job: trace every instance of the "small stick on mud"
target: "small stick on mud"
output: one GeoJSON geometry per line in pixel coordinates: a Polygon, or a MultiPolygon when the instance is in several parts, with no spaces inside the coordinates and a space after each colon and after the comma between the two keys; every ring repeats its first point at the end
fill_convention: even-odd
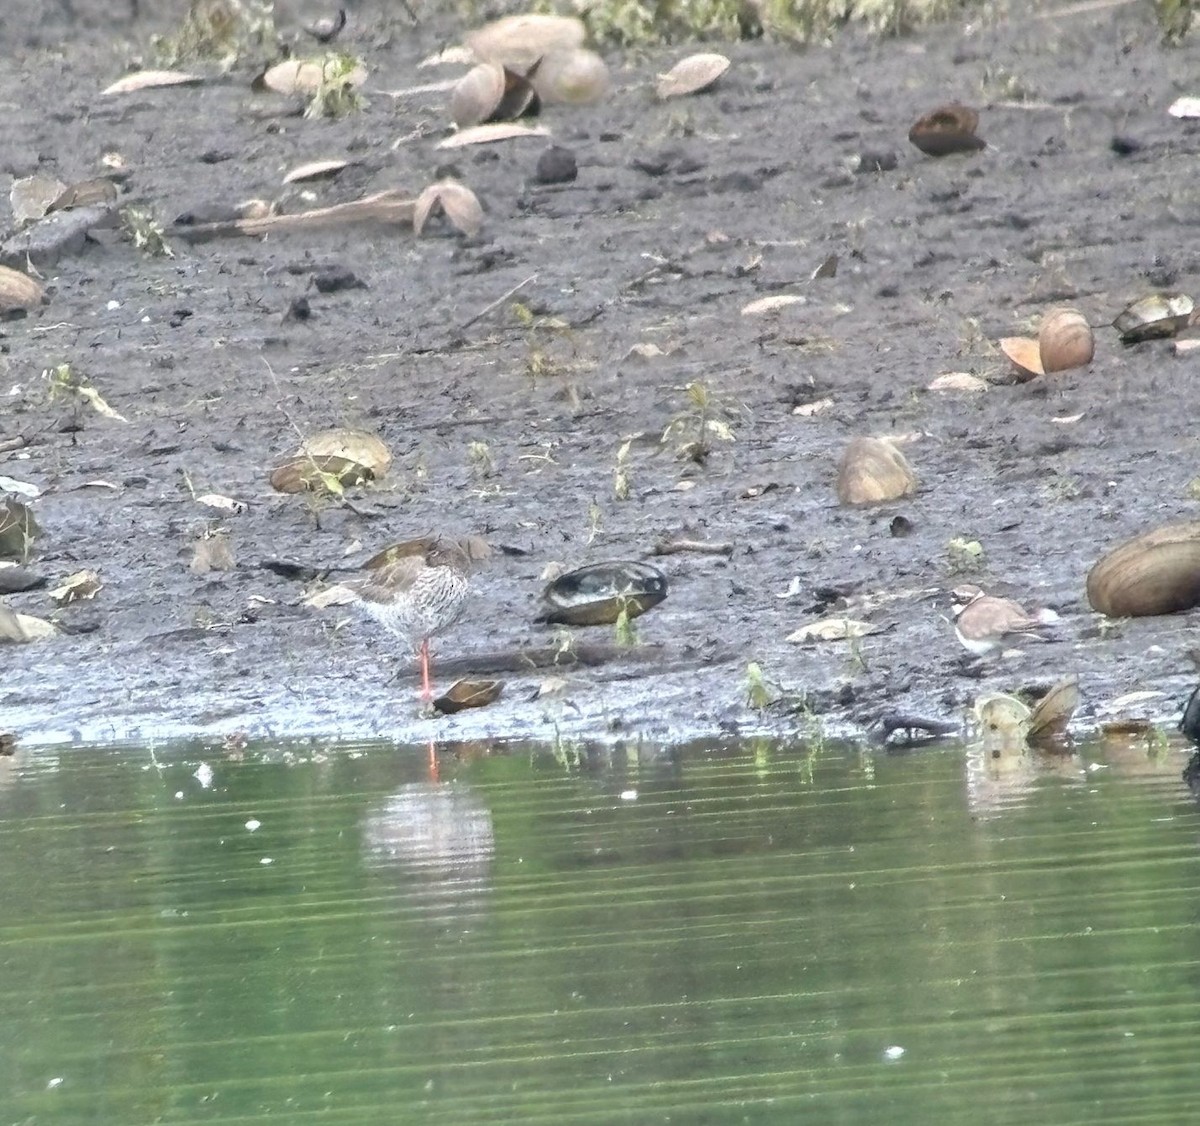
{"type": "Polygon", "coordinates": [[[196,241],[228,235],[257,236],[275,233],[283,233],[363,222],[396,223],[412,223],[416,201],[397,189],[389,189],[353,201],[286,215],[280,215],[174,227],[168,234],[189,241],[196,241]]]}
{"type": "Polygon", "coordinates": [[[734,549],[733,542],[711,542],[683,539],[661,540],[653,546],[652,555],[659,556],[686,553],[732,556],[734,549]]]}
{"type": "Polygon", "coordinates": [[[501,295],[459,326],[458,332],[462,333],[497,308],[527,285],[536,280],[539,275],[534,273],[517,284],[501,295]]]}

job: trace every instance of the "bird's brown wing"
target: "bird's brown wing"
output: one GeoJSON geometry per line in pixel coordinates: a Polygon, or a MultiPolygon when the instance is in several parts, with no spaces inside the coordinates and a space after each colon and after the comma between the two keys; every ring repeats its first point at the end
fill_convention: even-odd
{"type": "Polygon", "coordinates": [[[343,584],[353,589],[364,602],[387,603],[395,600],[397,596],[407,594],[427,567],[425,557],[417,555],[409,555],[375,568],[366,577],[343,584]]]}

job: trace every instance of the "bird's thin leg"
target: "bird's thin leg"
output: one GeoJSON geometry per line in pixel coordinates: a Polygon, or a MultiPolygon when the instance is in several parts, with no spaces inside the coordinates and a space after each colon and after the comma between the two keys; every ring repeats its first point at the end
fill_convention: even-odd
{"type": "Polygon", "coordinates": [[[429,645],[428,638],[423,638],[420,649],[420,654],[422,674],[422,698],[425,704],[430,704],[433,698],[430,680],[429,665],[429,645]]]}

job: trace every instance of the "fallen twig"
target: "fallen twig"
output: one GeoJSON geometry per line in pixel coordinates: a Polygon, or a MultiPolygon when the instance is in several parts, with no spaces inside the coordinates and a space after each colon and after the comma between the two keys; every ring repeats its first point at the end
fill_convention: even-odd
{"type": "Polygon", "coordinates": [[[457,332],[463,332],[501,305],[523,288],[537,279],[538,274],[534,273],[508,290],[460,325],[457,332]]]}
{"type": "Polygon", "coordinates": [[[388,189],[353,201],[286,215],[278,215],[202,224],[175,226],[167,233],[171,236],[193,241],[231,235],[254,236],[314,229],[363,222],[396,223],[412,223],[416,200],[397,189],[388,189]]]}
{"type": "Polygon", "coordinates": [[[733,542],[709,542],[684,539],[658,541],[652,549],[652,555],[661,556],[690,552],[701,554],[732,556],[734,549],[733,542]]]}

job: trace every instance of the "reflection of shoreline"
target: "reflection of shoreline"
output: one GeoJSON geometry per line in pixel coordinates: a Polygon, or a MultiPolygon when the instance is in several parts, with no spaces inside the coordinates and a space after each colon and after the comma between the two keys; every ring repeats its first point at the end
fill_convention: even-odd
{"type": "Polygon", "coordinates": [[[494,834],[490,811],[468,788],[459,783],[412,783],[399,788],[366,818],[363,829],[365,861],[370,870],[400,877],[405,892],[433,914],[470,915],[481,913],[491,888],[491,870],[494,853],[494,834]]]}

